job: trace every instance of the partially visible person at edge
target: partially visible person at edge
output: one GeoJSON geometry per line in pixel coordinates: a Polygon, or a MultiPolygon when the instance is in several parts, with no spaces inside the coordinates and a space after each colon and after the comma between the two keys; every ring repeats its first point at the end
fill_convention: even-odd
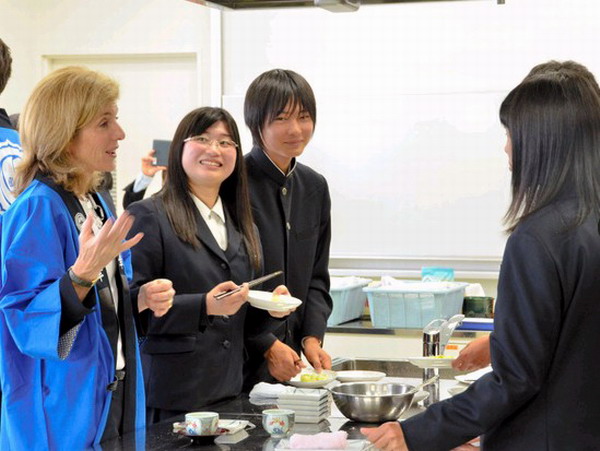
{"type": "MultiPolygon", "coordinates": [[[[141,348],[147,392],[148,422],[156,422],[206,407],[241,393],[243,381],[244,343],[251,337],[263,331],[275,330],[280,324],[285,313],[268,313],[248,305],[248,285],[243,284],[240,291],[220,300],[215,298],[216,294],[238,288],[242,283],[261,275],[262,257],[258,232],[254,226],[248,193],[246,172],[236,123],[228,112],[220,108],[203,107],[192,111],[184,117],[177,128],[170,148],[167,180],[160,192],[150,198],[131,204],[128,210],[138,218],[130,233],[144,232],[145,239],[132,250],[134,273],[131,289],[134,302],[139,288],[154,278],[165,277],[173,281],[173,287],[177,292],[172,309],[163,317],[155,318],[142,312],[141,321],[146,338],[141,348]]],[[[280,295],[288,293],[284,286],[275,288],[280,295]]]]}
{"type": "MultiPolygon", "coordinates": [[[[500,107],[500,119],[507,132],[506,151],[512,173],[512,200],[505,217],[510,235],[507,242],[500,273],[494,329],[490,336],[490,352],[493,371],[483,376],[462,393],[431,406],[425,412],[401,422],[387,423],[375,429],[362,428],[361,432],[380,450],[447,450],[482,434],[482,448],[486,450],[537,450],[600,449],[600,403],[600,389],[597,381],[600,365],[595,353],[600,319],[600,237],[598,230],[600,211],[600,90],[591,73],[582,66],[567,62],[546,71],[529,76],[508,94],[500,107]]],[[[460,449],[477,449],[469,444],[460,449]]]]}
{"type": "MultiPolygon", "coordinates": [[[[4,450],[57,449],[86,449],[134,430],[143,432],[145,404],[141,368],[127,279],[131,274],[129,249],[143,238],[142,234],[124,240],[135,219],[127,213],[116,219],[101,196],[94,192],[103,172],[114,170],[118,145],[125,135],[117,121],[118,84],[104,75],[79,67],[66,67],[49,74],[34,89],[20,118],[24,152],[23,163],[17,167],[15,191],[19,195],[11,207],[0,218],[1,241],[0,330],[0,377],[3,395],[0,435],[0,448],[4,450]]],[[[138,301],[139,310],[152,309],[156,315],[164,315],[171,306],[174,294],[170,282],[158,280],[143,286],[138,301]]]]}
{"type": "MultiPolygon", "coordinates": [[[[15,167],[21,159],[22,154],[19,135],[12,124],[8,115],[4,109],[0,108],[0,169],[1,173],[0,184],[0,215],[5,212],[14,200],[14,177],[15,167]]],[[[2,94],[12,73],[12,59],[9,47],[0,38],[0,95],[2,94]]]]}
{"type": "Polygon", "coordinates": [[[246,157],[250,187],[250,194],[255,220],[260,233],[264,256],[266,273],[283,269],[284,275],[266,285],[271,287],[284,282],[292,295],[304,302],[275,333],[264,334],[248,344],[249,360],[245,369],[245,390],[249,392],[258,381],[287,381],[299,373],[304,365],[299,355],[303,352],[309,364],[318,371],[331,368],[331,359],[322,346],[327,321],[332,309],[332,300],[329,294],[330,282],[328,269],[331,232],[330,210],[331,206],[329,191],[325,178],[310,168],[297,161],[312,137],[316,120],[316,101],[311,87],[302,76],[290,70],[275,69],[261,74],[250,85],[246,93],[244,109],[245,121],[252,134],[254,147],[246,157]]]}
{"type": "Polygon", "coordinates": [[[143,199],[146,191],[148,187],[157,173],[162,171],[166,171],[166,166],[154,165],[155,159],[155,151],[153,148],[149,153],[141,158],[141,172],[136,177],[136,179],[124,188],[123,203],[123,208],[127,208],[132,203],[143,199]]]}
{"type": "MultiPolygon", "coordinates": [[[[149,153],[141,158],[141,172],[137,175],[136,179],[124,188],[124,193],[122,201],[123,208],[126,209],[132,203],[143,199],[147,189],[156,173],[162,171],[166,170],[166,166],[159,166],[153,164],[155,160],[154,155],[155,151],[151,150],[149,153]]],[[[105,172],[99,188],[98,189],[104,196],[108,203],[115,209],[114,202],[109,192],[115,187],[111,172],[105,172]]]]}
{"type": "MultiPolygon", "coordinates": [[[[474,371],[485,367],[491,364],[489,334],[474,340],[467,345],[460,353],[457,359],[452,362],[452,367],[460,371],[474,371]]],[[[545,63],[538,64],[531,69],[526,78],[548,72],[555,72],[561,69],[568,69],[572,71],[577,72],[583,77],[587,77],[593,86],[595,83],[595,78],[585,67],[578,63],[571,61],[560,62],[552,60],[545,63]]]]}

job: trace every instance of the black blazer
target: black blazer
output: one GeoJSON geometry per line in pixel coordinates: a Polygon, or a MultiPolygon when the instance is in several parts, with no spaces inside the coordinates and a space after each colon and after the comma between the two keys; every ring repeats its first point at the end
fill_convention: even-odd
{"type": "Polygon", "coordinates": [[[231,280],[239,284],[253,278],[254,274],[240,233],[233,227],[231,217],[226,213],[228,247],[225,252],[220,249],[201,215],[197,211],[197,235],[202,245],[198,250],[178,239],[168,220],[161,197],[155,196],[131,205],[129,210],[136,218],[131,234],[143,231],[145,236],[132,250],[134,275],[131,287],[132,297],[136,302],[140,285],[157,278],[166,278],[172,280],[176,293],[173,306],[165,316],[156,319],[148,310],[140,318],[146,339],[141,348],[148,406],[168,410],[196,410],[225,398],[235,396],[241,392],[245,337],[265,327],[279,325],[281,321],[272,319],[266,312],[252,308],[247,303],[234,315],[227,317],[206,315],[205,294],[220,282],[231,280]]]}
{"type": "Polygon", "coordinates": [[[139,192],[134,192],[133,187],[135,182],[131,182],[131,183],[127,185],[124,189],[123,202],[123,208],[127,209],[129,205],[135,202],[139,201],[143,199],[146,191],[146,188],[139,192]]]}
{"type": "Polygon", "coordinates": [[[329,293],[330,281],[328,269],[331,234],[330,201],[328,186],[324,177],[310,168],[295,161],[293,171],[287,176],[283,175],[260,148],[255,147],[246,157],[254,219],[259,230],[263,249],[265,273],[284,269],[284,276],[265,283],[270,289],[281,283],[286,285],[292,295],[302,300],[303,304],[288,317],[288,321],[274,334],[265,334],[250,343],[251,361],[247,366],[247,390],[259,379],[265,380],[269,378],[265,368],[258,368],[265,350],[278,338],[300,353],[302,339],[307,336],[314,336],[322,340],[325,332],[328,317],[332,309],[332,301],[329,293]]]}
{"type": "Polygon", "coordinates": [[[421,415],[407,419],[402,425],[410,450],[434,451],[450,449],[483,432],[483,450],[554,450],[600,450],[600,395],[598,346],[600,342],[600,236],[598,232],[598,215],[592,215],[579,227],[564,230],[576,213],[576,198],[563,198],[533,215],[520,224],[508,240],[501,268],[493,333],[490,340],[493,371],[472,385],[467,391],[444,402],[435,404],[421,415]]]}

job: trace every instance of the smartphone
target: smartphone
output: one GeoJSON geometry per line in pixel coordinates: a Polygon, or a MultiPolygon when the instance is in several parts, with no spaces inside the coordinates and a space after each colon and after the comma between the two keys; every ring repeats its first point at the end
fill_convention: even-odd
{"type": "Polygon", "coordinates": [[[153,165],[158,166],[168,166],[168,158],[171,141],[165,140],[154,139],[152,147],[155,151],[154,156],[156,159],[153,165]]]}

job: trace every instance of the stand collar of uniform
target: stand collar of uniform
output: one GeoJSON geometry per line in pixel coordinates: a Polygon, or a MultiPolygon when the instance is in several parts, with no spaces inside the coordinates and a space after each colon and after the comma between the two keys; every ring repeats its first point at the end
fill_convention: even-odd
{"type": "Polygon", "coordinates": [[[267,175],[280,184],[284,184],[288,178],[292,175],[296,167],[296,158],[292,158],[290,165],[290,168],[286,174],[275,164],[262,148],[256,146],[252,148],[251,154],[259,165],[267,175]]]}

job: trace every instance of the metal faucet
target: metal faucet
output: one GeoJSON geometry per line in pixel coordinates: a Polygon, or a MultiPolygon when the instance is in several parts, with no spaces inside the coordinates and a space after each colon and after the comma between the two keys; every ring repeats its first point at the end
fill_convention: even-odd
{"type": "MultiPolygon", "coordinates": [[[[437,319],[432,321],[425,326],[423,330],[423,357],[443,355],[447,344],[456,327],[460,324],[465,317],[463,314],[456,314],[447,320],[441,319],[437,319]]],[[[431,395],[423,402],[426,407],[439,401],[439,380],[435,383],[430,385],[425,388],[431,395]]],[[[423,371],[423,381],[439,374],[438,368],[425,368],[423,371]]]]}

